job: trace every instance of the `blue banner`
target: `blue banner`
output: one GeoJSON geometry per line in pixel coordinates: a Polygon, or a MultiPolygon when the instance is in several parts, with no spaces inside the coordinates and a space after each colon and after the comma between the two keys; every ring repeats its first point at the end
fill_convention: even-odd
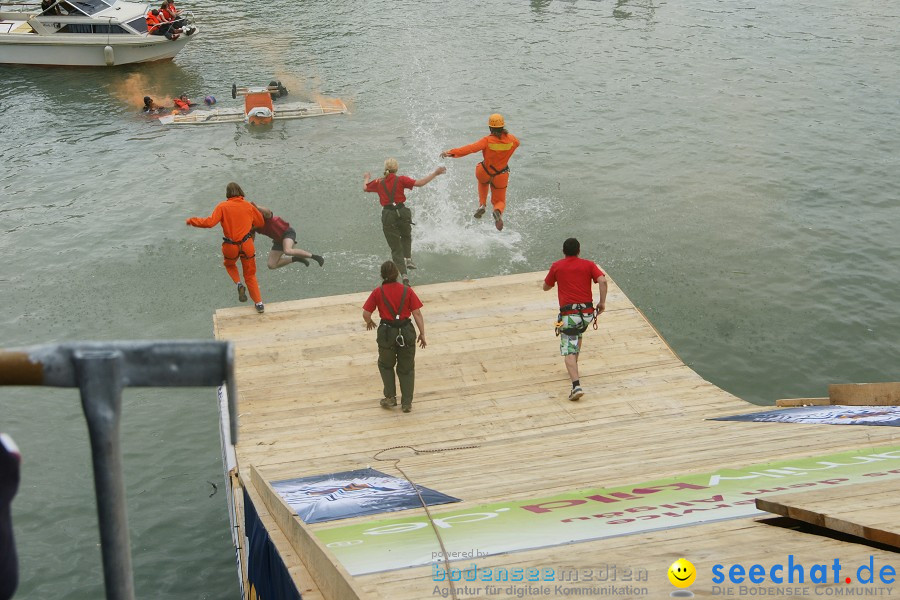
{"type": "Polygon", "coordinates": [[[301,600],[301,597],[277,550],[260,520],[253,504],[245,490],[244,495],[244,528],[248,543],[246,554],[248,581],[246,598],[256,600],[301,600]]]}

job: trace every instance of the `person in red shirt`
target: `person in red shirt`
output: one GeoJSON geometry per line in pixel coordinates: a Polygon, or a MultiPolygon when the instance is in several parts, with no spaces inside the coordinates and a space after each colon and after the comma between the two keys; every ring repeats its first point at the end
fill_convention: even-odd
{"type": "Polygon", "coordinates": [[[364,304],[362,316],[368,331],[377,327],[371,317],[377,307],[381,320],[377,328],[378,366],[383,383],[384,398],[380,402],[381,407],[389,409],[397,405],[395,372],[400,384],[402,412],[410,413],[413,398],[415,373],[416,332],[409,317],[413,318],[418,329],[418,342],[421,349],[426,347],[424,318],[420,310],[423,305],[410,286],[396,282],[400,274],[398,267],[391,260],[381,264],[382,285],[374,289],[364,304]]]}
{"type": "Polygon", "coordinates": [[[263,227],[255,229],[256,232],[269,237],[274,241],[268,256],[267,265],[269,269],[277,269],[297,261],[309,267],[308,257],[314,259],[320,267],[324,265],[324,257],[295,247],[297,235],[295,230],[291,227],[289,223],[278,217],[268,208],[256,206],[263,216],[265,223],[263,227]]]}
{"type": "Polygon", "coordinates": [[[497,230],[503,230],[502,214],[505,209],[505,199],[509,176],[508,160],[520,145],[519,140],[505,129],[505,122],[503,116],[497,113],[490,115],[488,123],[491,134],[469,145],[441,152],[441,157],[457,158],[481,151],[484,159],[476,167],[475,173],[478,184],[479,206],[473,216],[479,220],[485,212],[487,196],[490,188],[494,219],[497,230]]]}
{"type": "Polygon", "coordinates": [[[220,223],[224,234],[222,246],[222,252],[227,273],[236,284],[240,302],[246,302],[248,289],[258,314],[265,312],[256,275],[255,248],[252,233],[253,228],[262,228],[265,224],[264,218],[256,206],[245,200],[243,191],[237,183],[231,182],[226,187],[226,200],[217,205],[211,215],[205,218],[194,217],[186,219],[186,225],[202,228],[211,228],[220,223]],[[236,264],[239,257],[246,285],[242,283],[236,264]]]}
{"type": "Polygon", "coordinates": [[[424,186],[437,176],[446,172],[446,167],[439,167],[429,175],[418,180],[405,176],[396,175],[399,169],[397,160],[389,157],[385,162],[384,178],[370,180],[370,172],[364,173],[363,191],[377,193],[382,207],[382,219],[383,232],[391,251],[393,261],[403,276],[404,283],[408,283],[407,269],[415,269],[416,265],[411,261],[411,237],[412,213],[405,204],[406,200],[404,190],[424,186]]]}
{"type": "Polygon", "coordinates": [[[604,274],[594,262],[580,258],[580,242],[575,238],[567,238],[563,245],[564,258],[553,263],[543,283],[543,291],[548,291],[558,284],[558,298],[560,309],[557,326],[557,331],[560,338],[560,349],[573,386],[568,400],[575,401],[581,398],[584,393],[580,385],[578,362],[583,333],[591,322],[605,311],[605,307],[608,285],[604,274]],[[598,282],[599,296],[597,306],[594,310],[591,286],[591,282],[598,282]]]}

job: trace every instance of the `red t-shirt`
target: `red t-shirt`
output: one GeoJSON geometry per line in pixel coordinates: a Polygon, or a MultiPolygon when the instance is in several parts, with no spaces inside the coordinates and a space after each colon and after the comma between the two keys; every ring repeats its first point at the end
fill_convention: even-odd
{"type": "MultiPolygon", "coordinates": [[[[384,292],[392,306],[396,309],[400,311],[400,319],[410,318],[412,311],[420,308],[424,306],[411,287],[408,289],[403,308],[399,306],[403,292],[404,285],[400,283],[394,282],[383,284],[384,292]]],[[[368,312],[374,312],[377,306],[380,318],[388,320],[393,320],[394,316],[387,307],[382,296],[381,286],[374,289],[364,304],[363,309],[368,312]]]]}
{"type": "Polygon", "coordinates": [[[386,206],[391,204],[390,193],[393,192],[393,203],[400,204],[406,201],[404,189],[412,189],[417,181],[407,176],[399,176],[392,173],[381,179],[376,179],[369,182],[366,186],[365,192],[377,192],[382,206],[386,206]]]}
{"type": "Polygon", "coordinates": [[[257,232],[271,238],[276,241],[281,240],[286,232],[290,228],[290,224],[277,216],[273,216],[271,219],[267,219],[264,226],[260,228],[257,228],[257,232]]]}
{"type": "Polygon", "coordinates": [[[591,282],[596,283],[604,274],[594,262],[576,257],[567,257],[553,263],[545,279],[545,284],[551,287],[558,282],[558,298],[560,307],[567,305],[592,302],[592,295],[591,282]]]}

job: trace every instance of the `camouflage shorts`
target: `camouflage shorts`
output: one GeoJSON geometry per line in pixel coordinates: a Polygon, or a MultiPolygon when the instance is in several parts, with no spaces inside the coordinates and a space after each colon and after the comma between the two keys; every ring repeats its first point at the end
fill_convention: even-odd
{"type": "MultiPolygon", "coordinates": [[[[582,334],[571,336],[564,333],[560,332],[559,336],[560,340],[560,352],[562,356],[579,353],[582,339],[582,334]]],[[[563,315],[559,324],[560,329],[566,329],[580,326],[585,322],[590,323],[593,319],[593,315],[583,315],[575,314],[573,315],[563,315]]]]}

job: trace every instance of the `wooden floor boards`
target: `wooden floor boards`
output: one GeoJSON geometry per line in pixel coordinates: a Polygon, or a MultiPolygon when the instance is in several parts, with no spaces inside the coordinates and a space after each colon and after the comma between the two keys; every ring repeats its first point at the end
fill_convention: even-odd
{"type": "MultiPolygon", "coordinates": [[[[251,466],[268,482],[368,467],[399,477],[391,463],[374,460],[376,452],[404,444],[424,449],[459,446],[478,447],[430,454],[392,451],[412,480],[463,500],[447,510],[508,500],[547,497],[573,490],[635,484],[679,475],[900,443],[895,428],[708,421],[714,417],[759,410],[704,380],[685,365],[612,281],[605,315],[585,334],[580,366],[585,396],[577,403],[567,401],[569,385],[553,328],[557,310],[556,291],[541,291],[542,272],[415,287],[422,301],[429,347],[417,351],[415,400],[410,414],[380,409],[381,384],[376,365],[375,333],[364,330],[360,309],[369,292],[270,304],[262,316],[245,306],[216,311],[216,338],[235,341],[241,440],[236,449],[241,482],[251,488],[251,466]]],[[[649,580],[631,584],[649,589],[650,597],[665,597],[674,589],[665,575],[669,564],[684,555],[707,577],[713,564],[754,563],[789,554],[810,562],[832,560],[863,563],[871,554],[883,562],[898,561],[884,551],[765,525],[759,518],[733,520],[488,556],[479,560],[479,567],[565,565],[588,569],[606,565],[647,570],[649,580]]],[[[432,598],[435,584],[430,567],[417,567],[353,577],[360,597],[405,600],[432,598]]],[[[288,543],[289,531],[275,535],[287,566],[309,598],[328,597],[314,582],[335,577],[304,564],[288,543]]],[[[699,596],[709,595],[711,583],[698,578],[692,589],[699,596]]],[[[384,519],[385,514],[346,520],[346,525],[384,519]]],[[[872,504],[870,520],[877,521],[885,506],[872,504]]],[[[516,597],[484,592],[478,598],[516,597]]],[[[422,514],[421,508],[390,515],[422,514]]],[[[335,524],[310,525],[311,532],[335,524]]],[[[265,512],[266,526],[277,527],[265,512]]],[[[565,597],[555,592],[542,597],[565,597]]]]}

